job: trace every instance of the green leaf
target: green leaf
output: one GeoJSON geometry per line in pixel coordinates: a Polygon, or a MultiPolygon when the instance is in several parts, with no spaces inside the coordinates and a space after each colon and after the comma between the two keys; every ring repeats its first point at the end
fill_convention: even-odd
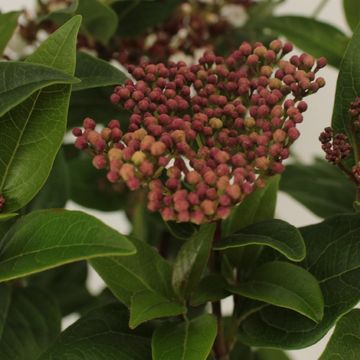
{"type": "Polygon", "coordinates": [[[256,360],[290,360],[290,359],[283,351],[275,349],[259,349],[256,353],[256,360]]]}
{"type": "Polygon", "coordinates": [[[220,275],[216,274],[211,274],[204,277],[200,282],[198,286],[193,293],[191,297],[191,306],[198,306],[205,303],[217,301],[225,298],[231,294],[227,291],[228,285],[224,278],[220,275]]]}
{"type": "Polygon", "coordinates": [[[171,234],[176,238],[181,240],[185,240],[185,241],[192,237],[196,235],[196,234],[199,230],[199,226],[196,225],[192,223],[177,223],[173,221],[166,221],[165,224],[171,234]]]}
{"type": "Polygon", "coordinates": [[[163,360],[167,359],[176,360],[206,360],[210,352],[216,336],[217,329],[216,320],[212,315],[206,314],[192,320],[178,323],[167,323],[162,325],[155,330],[152,340],[152,352],[153,360],[163,360]]]}
{"type": "Polygon", "coordinates": [[[58,338],[54,344],[41,356],[39,360],[73,360],[77,359],[96,360],[141,360],[150,359],[151,355],[150,344],[148,339],[135,333],[130,332],[128,328],[128,311],[117,304],[111,304],[104,307],[91,311],[64,331],[58,338]]]}
{"type": "Polygon", "coordinates": [[[352,30],[355,31],[356,28],[360,20],[360,5],[359,1],[355,0],[343,0],[343,5],[346,18],[347,22],[352,30]]]}
{"type": "MultiPolygon", "coordinates": [[[[71,89],[71,85],[52,85],[36,92],[25,101],[0,118],[0,125],[4,141],[0,141],[0,193],[6,198],[5,213],[14,212],[27,204],[42,187],[49,174],[57,152],[61,145],[66,128],[67,113],[71,89]]],[[[75,17],[54,33],[28,58],[27,62],[39,64],[47,64],[73,77],[75,67],[75,58],[76,38],[82,17],[75,17]]]]}
{"type": "Polygon", "coordinates": [[[216,226],[215,224],[208,224],[200,227],[199,231],[192,236],[181,248],[174,262],[174,265],[172,277],[172,284],[175,291],[178,295],[184,298],[188,298],[196,287],[207,265],[215,232],[216,226]]]}
{"type": "Polygon", "coordinates": [[[354,309],[339,320],[337,324],[334,332],[325,350],[319,359],[320,360],[357,360],[359,356],[360,352],[360,309],[354,309]]]}
{"type": "Polygon", "coordinates": [[[9,13],[0,14],[0,56],[2,56],[3,52],[6,47],[6,46],[13,34],[17,26],[17,24],[18,18],[21,13],[22,12],[7,12],[9,13]]]}
{"type": "Polygon", "coordinates": [[[280,190],[284,191],[302,204],[318,216],[324,218],[343,213],[351,213],[353,210],[352,204],[355,198],[356,187],[336,166],[330,164],[324,160],[317,158],[313,164],[304,164],[298,163],[287,165],[286,170],[282,175],[280,185],[280,190]]]}
{"type": "Polygon", "coordinates": [[[154,292],[148,290],[144,290],[134,294],[131,299],[130,316],[129,325],[132,329],[144,322],[150,320],[157,318],[174,316],[182,314],[186,312],[186,307],[178,302],[172,301],[154,292]]]}
{"type": "MultiPolygon", "coordinates": [[[[345,133],[349,136],[349,140],[352,144],[355,140],[351,133],[352,121],[349,115],[349,111],[350,105],[360,93],[360,64],[358,61],[360,53],[360,27],[358,27],[353,36],[343,56],[337,81],[335,100],[332,119],[332,127],[336,133],[345,133]]],[[[345,160],[350,167],[356,163],[352,156],[348,159],[345,160]]]]}
{"type": "Polygon", "coordinates": [[[68,166],[64,158],[62,150],[57,154],[51,172],[45,184],[41,190],[29,204],[27,209],[33,211],[35,210],[55,208],[64,208],[69,197],[70,189],[70,178],[68,166]]]}
{"type": "Polygon", "coordinates": [[[44,65],[33,64],[22,62],[17,62],[0,62],[0,73],[5,75],[0,80],[0,116],[2,116],[12,108],[19,104],[35,92],[40,89],[53,84],[72,84],[80,81],[79,80],[63,72],[44,65]]]}
{"type": "Polygon", "coordinates": [[[251,225],[231,235],[216,245],[213,250],[223,250],[251,245],[255,245],[268,246],[278,251],[292,261],[300,261],[304,259],[306,252],[304,241],[298,229],[286,222],[281,220],[274,219],[251,225]]]}
{"type": "Polygon", "coordinates": [[[1,360],[22,360],[37,359],[40,354],[52,343],[60,331],[60,325],[61,317],[55,300],[42,290],[35,288],[14,288],[5,290],[3,284],[0,288],[1,298],[3,298],[4,291],[7,304],[6,308],[2,308],[0,320],[0,353],[1,360]]]}
{"type": "Polygon", "coordinates": [[[87,289],[86,284],[88,274],[86,261],[68,264],[33,275],[27,278],[27,282],[31,285],[45,290],[53,295],[60,307],[62,315],[65,316],[72,313],[81,311],[83,309],[94,300],[87,289]]]}
{"type": "Polygon", "coordinates": [[[251,346],[272,347],[291,349],[297,349],[309,346],[320,340],[331,328],[339,318],[353,308],[360,301],[360,217],[356,215],[340,215],[326,220],[322,223],[305,227],[301,229],[307,250],[307,255],[302,265],[307,270],[319,281],[324,299],[324,318],[317,324],[289,310],[269,306],[253,311],[241,322],[239,336],[241,341],[251,346]]]}
{"type": "Polygon", "coordinates": [[[132,237],[132,242],[135,246],[137,250],[135,255],[127,257],[114,257],[100,258],[91,260],[91,264],[105,282],[109,288],[119,300],[130,308],[131,299],[135,294],[144,290],[151,291],[170,300],[176,300],[171,284],[171,275],[172,269],[168,262],[161,257],[156,250],[147,244],[132,237]]]}
{"type": "Polygon", "coordinates": [[[81,80],[81,82],[74,85],[73,87],[73,91],[77,91],[86,89],[106,86],[111,85],[122,84],[127,78],[121,71],[112,65],[108,62],[87,54],[82,52],[77,52],[77,59],[75,76],[81,80]]]}
{"type": "Polygon", "coordinates": [[[265,264],[259,267],[251,274],[250,278],[245,280],[238,285],[230,288],[230,290],[235,293],[245,297],[293,310],[317,322],[322,319],[324,312],[324,302],[320,287],[316,279],[306,270],[298,266],[286,262],[274,261],[265,264]]]}
{"type": "Polygon", "coordinates": [[[119,17],[119,23],[117,31],[117,34],[126,37],[139,35],[145,32],[152,27],[162,23],[167,20],[181,2],[180,0],[174,0],[163,2],[153,1],[149,2],[138,0],[121,0],[112,5],[119,17]]]}
{"type": "Polygon", "coordinates": [[[77,211],[55,210],[44,210],[30,213],[22,219],[5,235],[0,245],[0,281],[13,279],[55,267],[67,263],[100,256],[121,255],[132,255],[135,249],[128,239],[92,216],[77,211]]]}
{"type": "Polygon", "coordinates": [[[223,224],[223,235],[229,235],[251,224],[262,221],[272,219],[274,215],[276,203],[278,187],[280,179],[280,176],[274,176],[268,179],[267,184],[263,189],[257,189],[254,193],[249,196],[239,205],[234,208],[230,216],[223,224]]]}
{"type": "Polygon", "coordinates": [[[111,184],[106,177],[106,171],[100,171],[94,168],[88,155],[82,156],[68,161],[70,181],[70,198],[75,202],[84,207],[96,209],[102,211],[115,211],[123,208],[127,201],[128,193],[124,186],[111,184]]]}
{"type": "Polygon", "coordinates": [[[123,129],[127,128],[129,113],[112,104],[110,101],[110,96],[113,91],[113,87],[98,88],[94,88],[80,91],[72,92],[70,102],[68,121],[68,127],[72,128],[77,126],[81,126],[85,117],[90,117],[103,124],[107,124],[112,119],[118,119],[121,121],[121,125],[123,129]]]}
{"type": "Polygon", "coordinates": [[[330,64],[336,67],[339,67],[343,54],[349,41],[349,39],[343,32],[331,25],[312,18],[297,16],[282,16],[278,17],[271,17],[265,21],[265,26],[273,30],[282,34],[292,42],[299,48],[316,57],[325,56],[330,64]]]}
{"type": "Polygon", "coordinates": [[[90,34],[98,41],[106,46],[110,39],[117,29],[118,19],[117,15],[112,8],[102,2],[98,0],[79,0],[79,4],[76,13],[83,16],[83,22],[82,26],[85,32],[90,34]]]}

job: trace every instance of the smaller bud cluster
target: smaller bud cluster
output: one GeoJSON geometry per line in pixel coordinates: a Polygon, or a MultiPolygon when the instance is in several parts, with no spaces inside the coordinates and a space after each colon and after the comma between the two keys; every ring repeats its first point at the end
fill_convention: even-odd
{"type": "Polygon", "coordinates": [[[159,211],[166,221],[189,222],[200,224],[228,217],[232,207],[238,204],[258,187],[263,187],[268,176],[281,173],[284,169],[283,161],[288,158],[290,145],[301,135],[296,126],[303,121],[303,114],[308,108],[303,98],[314,93],[325,84],[324,79],[315,75],[326,64],[323,58],[316,60],[311,55],[292,56],[288,61],[284,58],[292,49],[292,44],[274,40],[267,49],[262,43],[253,44],[244,43],[228,57],[221,57],[206,51],[197,64],[189,66],[182,62],[174,62],[154,64],[144,63],[139,66],[129,65],[128,70],[135,81],[129,79],[121,86],[117,86],[111,97],[111,102],[131,112],[129,128],[123,133],[118,120],[111,120],[105,128],[98,132],[94,119],[85,118],[83,130],[76,128],[72,133],[77,137],[76,146],[81,149],[89,148],[93,154],[93,165],[99,169],[104,168],[108,170],[107,177],[110,182],[124,182],[133,191],[145,186],[148,190],[148,210],[159,211]]]}
{"type": "Polygon", "coordinates": [[[0,195],[0,213],[3,211],[6,201],[5,197],[2,195],[0,195]]]}
{"type": "Polygon", "coordinates": [[[359,131],[360,127],[360,97],[357,97],[354,102],[353,101],[350,105],[349,114],[352,118],[353,120],[353,126],[355,131],[359,131]]]}
{"type": "Polygon", "coordinates": [[[326,127],[320,135],[319,139],[322,144],[322,148],[326,154],[326,160],[333,164],[339,164],[341,161],[349,156],[352,150],[352,148],[349,143],[347,135],[342,133],[334,134],[332,127],[326,127]]]}

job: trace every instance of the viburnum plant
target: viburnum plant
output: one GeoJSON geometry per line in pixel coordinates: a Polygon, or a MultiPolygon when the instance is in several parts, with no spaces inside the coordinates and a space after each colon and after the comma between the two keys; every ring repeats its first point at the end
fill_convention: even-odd
{"type": "Polygon", "coordinates": [[[346,13],[354,32],[351,40],[334,27],[313,18],[271,16],[278,1],[228,1],[209,3],[188,1],[120,2],[80,1],[40,1],[40,11],[33,20],[20,19],[20,38],[26,37],[33,49],[27,57],[6,46],[16,27],[20,13],[0,14],[0,50],[4,54],[0,67],[0,360],[88,359],[219,360],[289,360],[286,350],[302,349],[317,342],[337,326],[320,360],[360,358],[360,312],[354,309],[360,299],[360,124],[360,70],[359,55],[360,29],[355,30],[357,1],[344,1],[346,13]],[[303,164],[291,159],[291,146],[300,136],[302,122],[306,120],[307,100],[326,85],[321,73],[325,65],[340,66],[332,123],[318,136],[328,162],[318,159],[312,164],[303,164]],[[175,18],[177,28],[192,29],[187,20],[197,20],[207,29],[199,44],[191,37],[191,46],[186,48],[187,61],[172,59],[173,50],[165,43],[160,61],[147,47],[125,48],[132,40],[145,44],[151,34],[162,35],[175,18]],[[278,189],[288,193],[324,220],[300,229],[274,216],[278,189]],[[68,199],[88,208],[106,211],[122,210],[131,224],[131,234],[122,234],[86,212],[65,210],[68,199]],[[223,5],[240,6],[250,15],[246,24],[229,29],[229,21],[211,42],[212,16],[224,16],[223,5]],[[99,295],[90,294],[87,284],[89,266],[97,272],[107,286],[99,295]],[[129,19],[146,19],[146,26],[133,29],[132,38],[123,35],[121,25],[131,33],[129,19]],[[122,65],[114,66],[113,48],[121,42],[122,65]],[[69,314],[77,314],[78,320],[61,331],[62,320],[69,314]],[[295,52],[291,42],[276,38],[280,32],[307,53],[295,52]],[[37,34],[46,28],[46,40],[40,41],[37,34]],[[302,24],[301,34],[294,32],[295,24],[302,24]],[[50,12],[59,2],[67,7],[50,12]],[[230,299],[233,306],[225,306],[224,299],[230,299]],[[76,50],[85,47],[93,55],[76,50]],[[230,33],[235,36],[229,43],[226,38],[230,33]],[[107,28],[115,18],[115,28],[107,28]],[[199,58],[194,52],[204,50],[199,58]]]}

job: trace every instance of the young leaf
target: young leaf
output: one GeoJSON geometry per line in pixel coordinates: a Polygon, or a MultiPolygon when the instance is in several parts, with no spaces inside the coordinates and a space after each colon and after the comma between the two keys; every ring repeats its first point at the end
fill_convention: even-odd
{"type": "Polygon", "coordinates": [[[186,307],[178,302],[172,301],[154,292],[148,290],[144,290],[134,294],[131,299],[130,316],[129,325],[132,329],[144,322],[150,320],[157,318],[175,316],[186,312],[186,307]]]}
{"type": "Polygon", "coordinates": [[[264,25],[277,32],[281,33],[298,47],[316,57],[325,56],[330,64],[336,67],[339,67],[343,54],[349,41],[349,39],[343,32],[331,25],[312,18],[296,16],[281,16],[279,17],[271,17],[267,19],[264,25]]]}
{"type": "Polygon", "coordinates": [[[358,215],[341,215],[326,220],[322,223],[305,227],[301,229],[307,250],[307,255],[302,265],[307,270],[319,281],[324,299],[324,317],[318,324],[290,310],[269,306],[253,311],[241,322],[239,336],[241,341],[251,346],[272,347],[290,349],[297,349],[309,346],[316,342],[324,336],[341,316],[353,308],[360,301],[360,219],[358,215]]]}
{"type": "Polygon", "coordinates": [[[216,336],[217,327],[215,318],[209,314],[205,314],[190,321],[188,320],[179,323],[167,323],[157,328],[153,334],[152,343],[152,352],[153,360],[161,360],[165,359],[178,360],[206,360],[210,352],[216,336]]]}
{"type": "Polygon", "coordinates": [[[112,65],[108,62],[87,54],[82,52],[78,52],[76,65],[75,76],[82,81],[73,86],[73,91],[77,91],[87,89],[112,85],[121,84],[128,78],[121,71],[112,65]]]}
{"type": "Polygon", "coordinates": [[[136,249],[127,238],[95,218],[82,212],[61,210],[43,210],[31,213],[16,223],[3,238],[0,244],[0,281],[13,279],[79,260],[102,256],[119,255],[133,255],[136,249]]]}
{"type": "Polygon", "coordinates": [[[0,62],[0,73],[4,75],[0,78],[0,116],[2,116],[12,108],[19,104],[35,92],[40,89],[53,84],[72,84],[80,81],[72,76],[53,68],[44,65],[32,64],[24,62],[17,62],[0,62]]]}
{"type": "Polygon", "coordinates": [[[0,56],[2,56],[4,49],[5,49],[7,44],[12,36],[17,26],[17,24],[18,18],[21,12],[7,12],[9,13],[0,14],[0,56]]]}
{"type": "Polygon", "coordinates": [[[214,250],[223,250],[251,245],[269,246],[278,251],[292,261],[300,261],[304,259],[306,252],[304,241],[298,229],[286,222],[281,220],[274,219],[251,225],[233,234],[226,238],[214,247],[214,250]]]}
{"type": "Polygon", "coordinates": [[[105,45],[107,44],[112,36],[115,32],[117,28],[118,20],[117,15],[112,8],[102,2],[98,0],[80,0],[77,8],[76,13],[83,16],[83,22],[82,27],[84,28],[85,32],[90,34],[98,41],[105,45]]]}
{"type": "MultiPolygon", "coordinates": [[[[351,122],[351,118],[349,115],[349,109],[350,105],[360,93],[360,64],[358,60],[360,53],[360,27],[357,27],[357,29],[354,33],[352,38],[345,52],[341,63],[339,75],[338,75],[332,121],[332,127],[336,133],[346,133],[349,137],[350,142],[353,143],[353,137],[350,130],[352,126],[351,122]]],[[[349,159],[346,159],[350,167],[355,164],[353,156],[349,159]]]]}
{"type": "Polygon", "coordinates": [[[334,332],[325,350],[319,359],[320,360],[358,360],[360,352],[360,309],[354,309],[339,320],[337,324],[334,332]]]}
{"type": "Polygon", "coordinates": [[[60,331],[60,326],[61,316],[55,300],[42,290],[35,288],[22,288],[4,289],[5,285],[1,285],[0,289],[2,299],[4,294],[7,301],[7,305],[6,309],[2,308],[0,320],[0,358],[3,360],[21,360],[38,359],[38,357],[54,340],[60,331]]]}
{"type": "Polygon", "coordinates": [[[360,4],[358,0],[343,0],[343,5],[346,18],[347,22],[352,30],[355,31],[356,28],[360,20],[360,4]]]}
{"type": "Polygon", "coordinates": [[[168,262],[161,257],[156,250],[147,244],[132,237],[132,242],[135,246],[137,250],[136,254],[130,257],[114,257],[100,258],[91,260],[91,264],[98,273],[103,279],[110,289],[119,300],[130,308],[131,302],[131,298],[137,293],[146,290],[150,291],[163,297],[170,300],[177,300],[171,286],[171,267],[168,262]]]}
{"type": "Polygon", "coordinates": [[[223,235],[229,235],[251,224],[262,221],[272,219],[274,215],[276,203],[278,187],[279,186],[280,176],[274,176],[269,178],[266,187],[262,189],[258,189],[248,197],[239,205],[234,208],[230,216],[223,224],[223,235]]]}
{"type": "Polygon", "coordinates": [[[172,284],[174,289],[177,294],[184,298],[188,298],[196,287],[207,265],[216,227],[216,224],[208,224],[200,227],[199,231],[192,236],[181,248],[175,260],[172,277],[172,284]]]}
{"type": "Polygon", "coordinates": [[[140,35],[150,28],[163,22],[174,12],[176,8],[182,2],[179,0],[174,0],[162,2],[149,2],[138,0],[123,0],[115,3],[113,6],[119,17],[119,24],[117,32],[120,35],[126,37],[140,35]]]}
{"type": "Polygon", "coordinates": [[[250,278],[241,283],[237,286],[231,287],[231,291],[242,296],[293,310],[317,322],[322,319],[324,311],[324,306],[323,297],[317,280],[306,270],[290,263],[278,261],[274,261],[265,264],[256,269],[251,275],[250,278]]]}
{"type": "MultiPolygon", "coordinates": [[[[0,141],[0,193],[6,198],[5,213],[14,212],[27,204],[42,187],[49,174],[57,152],[62,142],[66,127],[67,113],[71,88],[71,85],[53,85],[38,91],[0,118],[0,124],[4,141],[0,141]]],[[[75,17],[53,34],[26,60],[31,63],[48,65],[73,77],[75,67],[75,53],[77,33],[81,22],[81,17],[75,17]]]]}
{"type": "Polygon", "coordinates": [[[302,204],[319,217],[326,218],[337,214],[353,212],[353,202],[355,198],[356,189],[354,184],[336,167],[317,157],[312,165],[298,163],[287,165],[286,170],[282,175],[280,185],[280,190],[284,191],[302,204]]]}
{"type": "Polygon", "coordinates": [[[71,360],[75,359],[98,360],[118,360],[122,359],[141,360],[150,359],[151,356],[150,343],[148,339],[135,333],[131,333],[128,328],[128,311],[117,304],[112,304],[96,309],[88,313],[64,331],[51,346],[38,360],[71,360]]]}

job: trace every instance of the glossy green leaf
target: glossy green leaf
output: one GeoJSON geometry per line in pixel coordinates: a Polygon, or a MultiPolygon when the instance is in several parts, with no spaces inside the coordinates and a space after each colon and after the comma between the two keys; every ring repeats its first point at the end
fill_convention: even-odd
{"type": "Polygon", "coordinates": [[[113,105],[110,101],[110,97],[113,91],[113,86],[102,88],[93,88],[80,91],[72,92],[70,102],[68,121],[68,126],[70,129],[77,126],[82,126],[82,123],[85,117],[90,117],[103,124],[107,124],[112,119],[116,119],[120,120],[123,129],[127,129],[128,120],[130,115],[125,111],[118,108],[120,107],[113,105]]]}
{"type": "Polygon", "coordinates": [[[51,172],[44,186],[30,203],[26,208],[31,211],[43,209],[58,208],[64,208],[69,197],[70,193],[70,178],[68,166],[64,158],[62,150],[60,150],[57,155],[54,162],[51,172]]]}
{"type": "Polygon", "coordinates": [[[90,294],[86,286],[87,276],[88,276],[87,265],[88,264],[84,261],[65,265],[39,273],[33,275],[27,278],[27,282],[31,285],[35,287],[41,288],[52,294],[60,307],[63,316],[80,311],[87,307],[94,299],[90,294]]]}
{"type": "Polygon", "coordinates": [[[346,175],[335,166],[328,163],[324,160],[317,158],[313,164],[304,164],[298,163],[287,165],[286,169],[281,178],[280,189],[288,194],[298,201],[318,216],[324,218],[343,213],[350,213],[354,210],[352,204],[355,198],[355,185],[348,179],[346,175]]]}
{"type": "Polygon", "coordinates": [[[226,238],[214,247],[215,250],[223,250],[253,245],[267,246],[271,247],[293,261],[300,261],[304,259],[306,252],[304,241],[298,229],[285,221],[273,219],[251,225],[233,234],[226,238]]]}
{"type": "Polygon", "coordinates": [[[346,18],[348,24],[354,32],[360,20],[360,5],[359,1],[355,0],[343,0],[343,5],[346,18]]]}
{"type": "Polygon", "coordinates": [[[190,321],[166,323],[157,328],[153,334],[152,345],[152,356],[153,360],[165,360],[169,359],[174,360],[206,360],[210,352],[216,336],[217,329],[216,320],[212,315],[205,314],[190,321]]]}
{"type": "Polygon", "coordinates": [[[216,226],[215,224],[208,224],[200,227],[199,231],[194,234],[181,248],[174,262],[174,265],[172,277],[172,284],[176,293],[182,297],[188,298],[196,287],[207,265],[214,237],[216,226]]]}
{"type": "Polygon", "coordinates": [[[336,67],[339,67],[343,54],[350,39],[341,31],[337,28],[329,24],[312,18],[297,16],[281,16],[279,17],[272,17],[266,20],[264,25],[277,32],[283,35],[301,49],[316,57],[325,56],[330,64],[336,67]]]}
{"type": "Polygon", "coordinates": [[[344,316],[339,320],[337,324],[334,332],[325,350],[319,359],[320,360],[356,360],[359,358],[360,350],[360,309],[355,309],[350,312],[344,316]]]}
{"type": "Polygon", "coordinates": [[[3,360],[22,360],[37,359],[40,354],[52,343],[60,331],[60,313],[55,300],[42,290],[37,288],[14,288],[11,290],[4,290],[4,284],[0,288],[1,298],[3,303],[4,292],[9,292],[5,295],[7,304],[6,308],[2,308],[0,320],[0,352],[0,358],[3,360]]]}
{"type": "Polygon", "coordinates": [[[196,235],[196,234],[199,230],[199,226],[196,225],[192,223],[178,223],[171,221],[167,221],[169,222],[165,222],[165,224],[171,234],[176,238],[181,240],[185,240],[185,241],[196,235]]]}
{"type": "Polygon", "coordinates": [[[150,2],[138,0],[122,0],[113,4],[114,9],[118,15],[119,19],[119,23],[117,31],[117,34],[125,37],[130,36],[135,36],[143,33],[150,28],[164,22],[176,9],[181,2],[180,0],[174,0],[163,2],[150,2]]]}
{"type": "Polygon", "coordinates": [[[40,89],[53,84],[71,84],[79,82],[81,81],[54,68],[43,65],[12,61],[10,62],[0,62],[0,73],[5,75],[0,80],[0,116],[2,116],[12,108],[19,104],[35,92],[40,89]]]}
{"type": "Polygon", "coordinates": [[[160,256],[156,250],[147,244],[132,237],[132,242],[135,246],[137,250],[135,255],[127,257],[114,257],[100,258],[91,260],[91,264],[105,282],[109,288],[119,300],[130,308],[131,302],[131,298],[137,293],[146,290],[151,291],[170,300],[176,300],[171,284],[171,275],[172,269],[168,262],[160,256]]]}
{"type": "Polygon", "coordinates": [[[6,13],[0,14],[0,56],[2,55],[5,48],[12,36],[17,26],[17,24],[18,18],[21,12],[10,12],[6,13]]]}
{"type": "Polygon", "coordinates": [[[227,289],[228,285],[224,278],[220,275],[216,274],[211,274],[204,277],[200,282],[198,286],[194,291],[191,297],[191,305],[194,306],[199,306],[199,305],[220,300],[230,295],[229,291],[227,289]]]}
{"type": "Polygon", "coordinates": [[[290,359],[286,354],[286,353],[280,350],[274,349],[259,349],[256,353],[256,360],[290,360],[290,359]]]}
{"type": "MultiPolygon", "coordinates": [[[[49,174],[57,152],[61,145],[66,128],[67,113],[71,89],[71,85],[52,85],[36,92],[25,101],[11,110],[0,118],[0,124],[3,139],[0,143],[0,193],[5,197],[6,201],[4,212],[14,212],[27,204],[42,187],[49,174]]],[[[77,32],[81,21],[81,17],[75,17],[54,33],[26,60],[30,63],[46,64],[67,74],[73,76],[75,68],[75,53],[77,32]]]]}
{"type": "Polygon", "coordinates": [[[75,76],[82,81],[73,86],[73,91],[77,91],[92,88],[121,84],[128,78],[122,72],[108,62],[90,55],[82,52],[77,52],[77,61],[76,65],[75,76]]]}
{"type": "Polygon", "coordinates": [[[107,44],[112,36],[115,32],[117,28],[118,21],[117,14],[113,10],[113,9],[99,0],[80,0],[77,8],[76,13],[83,16],[83,22],[82,27],[85,33],[87,33],[94,37],[98,41],[105,45],[107,44]]]}
{"type": "Polygon", "coordinates": [[[175,316],[182,314],[186,312],[186,307],[178,302],[172,301],[154,292],[148,290],[144,290],[134,294],[131,299],[130,316],[129,324],[130,328],[134,328],[146,321],[158,318],[175,316]]]}
{"type": "Polygon", "coordinates": [[[266,186],[262,189],[257,189],[254,193],[249,196],[239,205],[234,208],[230,216],[223,224],[223,236],[231,234],[251,224],[262,221],[272,219],[274,215],[275,211],[278,187],[279,186],[280,176],[274,176],[269,178],[266,186]]]}
{"type": "Polygon", "coordinates": [[[73,360],[77,359],[96,360],[145,360],[151,358],[150,343],[148,339],[135,333],[130,332],[128,328],[128,311],[117,304],[111,304],[104,307],[91,311],[64,331],[55,342],[38,360],[73,360]]]}
{"type": "Polygon", "coordinates": [[[108,181],[106,177],[106,171],[98,171],[92,164],[89,157],[86,153],[85,156],[81,156],[77,158],[73,159],[68,162],[70,181],[70,196],[71,200],[84,207],[96,209],[102,211],[115,211],[123,208],[126,203],[128,196],[125,185],[113,184],[108,181]]]}
{"type": "Polygon", "coordinates": [[[295,311],[317,322],[322,319],[324,311],[324,302],[320,287],[316,279],[306,270],[298,266],[286,262],[274,261],[265,264],[256,269],[249,278],[242,282],[237,286],[231,287],[231,291],[242,296],[256,300],[265,302],[273,305],[290,309],[295,311]]]}
{"type": "Polygon", "coordinates": [[[30,213],[22,219],[5,235],[0,245],[0,281],[13,279],[55,267],[67,263],[100,256],[121,255],[132,255],[135,251],[134,247],[128,239],[92,216],[77,211],[55,210],[44,210],[30,213]]]}
{"type": "MultiPolygon", "coordinates": [[[[360,53],[360,27],[358,27],[353,36],[346,50],[343,55],[343,59],[341,63],[340,70],[337,81],[335,100],[332,119],[332,127],[336,133],[346,133],[349,137],[349,141],[353,143],[354,139],[351,133],[352,121],[353,121],[349,115],[349,111],[350,105],[360,93],[360,64],[358,60],[360,53]]],[[[345,160],[350,167],[355,164],[355,159],[351,155],[351,158],[345,160]]],[[[356,141],[359,141],[358,136],[356,141]]]]}
{"type": "Polygon", "coordinates": [[[270,347],[277,347],[291,349],[296,349],[310,346],[322,338],[331,328],[339,318],[353,308],[360,301],[360,219],[358,215],[341,215],[326,220],[322,223],[305,227],[301,229],[307,250],[307,256],[301,265],[313,275],[319,282],[324,299],[324,317],[318,324],[292,311],[271,306],[263,307],[248,314],[241,323],[239,335],[241,341],[251,346],[270,347]]]}

